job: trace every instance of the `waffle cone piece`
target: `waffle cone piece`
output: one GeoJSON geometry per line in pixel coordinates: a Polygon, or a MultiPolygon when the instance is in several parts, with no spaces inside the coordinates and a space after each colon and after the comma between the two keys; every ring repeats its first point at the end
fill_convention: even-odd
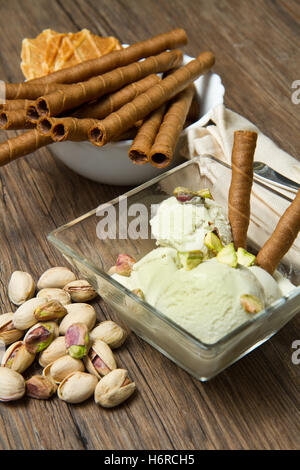
{"type": "Polygon", "coordinates": [[[43,73],[42,68],[42,64],[44,59],[45,51],[47,48],[48,41],[58,33],[50,29],[45,30],[39,35],[34,39],[24,39],[22,43],[22,47],[21,58],[22,59],[21,66],[22,71],[26,79],[29,80],[39,77],[43,73]]]}
{"type": "Polygon", "coordinates": [[[29,80],[40,78],[50,73],[74,66],[82,62],[98,58],[113,51],[123,49],[120,43],[115,37],[100,37],[92,34],[89,30],[85,29],[76,33],[61,34],[47,28],[36,39],[24,39],[22,45],[22,59],[21,68],[26,79],[29,80]]]}
{"type": "Polygon", "coordinates": [[[152,165],[159,168],[163,168],[167,166],[171,163],[180,134],[183,129],[195,92],[195,86],[192,84],[176,96],[173,99],[165,115],[150,152],[149,158],[152,165]]]}
{"type": "Polygon", "coordinates": [[[300,230],[300,189],[298,192],[294,200],[281,217],[272,235],[263,246],[256,257],[256,263],[271,274],[273,274],[281,260],[291,247],[297,237],[300,230]]]}
{"type": "Polygon", "coordinates": [[[257,132],[239,130],[234,133],[234,142],[232,152],[232,174],[231,183],[229,191],[228,208],[229,219],[231,226],[234,243],[236,249],[240,248],[246,248],[247,242],[247,234],[250,218],[250,198],[253,179],[253,161],[257,138],[257,132]]]}
{"type": "Polygon", "coordinates": [[[144,118],[152,112],[184,89],[203,73],[209,70],[214,64],[215,58],[211,52],[204,52],[196,59],[172,73],[165,78],[159,83],[140,95],[131,102],[121,108],[116,112],[111,114],[96,126],[90,130],[89,136],[92,143],[99,146],[105,145],[108,142],[134,125],[134,123],[144,118]]]}

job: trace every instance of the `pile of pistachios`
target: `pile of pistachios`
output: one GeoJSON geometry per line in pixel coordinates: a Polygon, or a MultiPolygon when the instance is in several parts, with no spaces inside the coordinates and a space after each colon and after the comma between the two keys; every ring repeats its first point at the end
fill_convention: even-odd
{"type": "Polygon", "coordinates": [[[2,358],[0,370],[0,401],[5,402],[20,399],[25,395],[38,399],[48,399],[57,392],[58,398],[69,403],[80,403],[88,399],[93,395],[96,403],[107,408],[119,405],[132,395],[135,389],[135,383],[130,380],[126,369],[118,369],[112,349],[120,347],[128,335],[123,328],[112,321],[104,321],[96,325],[96,311],[92,306],[86,303],[98,296],[95,290],[87,280],[77,280],[75,275],[70,269],[63,267],[53,267],[43,273],[36,285],[32,277],[28,272],[16,271],[11,275],[8,287],[9,300],[18,307],[16,311],[0,315],[0,340],[8,347],[2,358]],[[37,359],[43,370],[41,375],[34,375],[26,380],[22,375],[37,359]],[[36,286],[38,292],[35,298],[36,286]]]}

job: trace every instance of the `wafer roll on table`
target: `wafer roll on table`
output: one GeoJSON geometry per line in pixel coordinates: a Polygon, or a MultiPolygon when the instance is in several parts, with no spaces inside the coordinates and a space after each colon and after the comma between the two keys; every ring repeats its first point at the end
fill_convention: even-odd
{"type": "Polygon", "coordinates": [[[172,161],[177,142],[178,142],[181,131],[182,132],[186,118],[192,102],[193,97],[195,93],[195,86],[192,84],[176,96],[173,99],[165,115],[149,154],[149,159],[152,165],[159,168],[163,168],[169,165],[172,161]]]}
{"type": "Polygon", "coordinates": [[[5,142],[0,144],[0,166],[3,166],[12,161],[29,154],[42,147],[52,143],[53,141],[51,137],[42,135],[35,129],[33,129],[19,136],[12,138],[5,142]]]}
{"type": "Polygon", "coordinates": [[[152,112],[144,121],[142,125],[138,131],[129,151],[129,156],[133,163],[138,164],[144,164],[148,162],[151,149],[165,113],[166,105],[164,104],[152,112]]]}
{"type": "Polygon", "coordinates": [[[297,237],[300,230],[300,190],[299,189],[296,197],[281,217],[273,233],[260,250],[256,258],[256,264],[263,268],[271,274],[273,274],[281,260],[291,247],[297,237]]]}
{"type": "Polygon", "coordinates": [[[202,74],[209,70],[214,64],[215,58],[211,52],[203,52],[197,59],[193,60],[166,77],[159,83],[140,95],[129,103],[121,108],[116,112],[111,114],[90,130],[89,137],[92,143],[99,146],[103,146],[108,142],[134,125],[134,123],[144,118],[156,109],[180,92],[202,74]]]}
{"type": "Polygon", "coordinates": [[[253,166],[254,154],[256,146],[257,136],[257,132],[242,130],[234,132],[234,142],[232,152],[232,176],[228,199],[228,211],[235,248],[246,248],[247,244],[247,234],[250,218],[250,198],[253,180],[253,166]]]}
{"type": "Polygon", "coordinates": [[[140,62],[136,62],[127,66],[117,68],[112,71],[100,76],[94,77],[87,81],[71,85],[64,85],[65,88],[41,97],[37,101],[37,110],[40,116],[56,116],[88,102],[99,98],[104,95],[118,90],[124,86],[145,77],[150,74],[164,72],[178,66],[182,63],[183,55],[181,51],[177,50],[167,51],[156,56],[152,56],[140,62]]]}

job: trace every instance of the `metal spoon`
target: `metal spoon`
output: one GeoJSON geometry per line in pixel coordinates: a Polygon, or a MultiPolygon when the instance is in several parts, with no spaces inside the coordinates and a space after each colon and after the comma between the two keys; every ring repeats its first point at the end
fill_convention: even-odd
{"type": "Polygon", "coordinates": [[[271,182],[275,185],[285,189],[288,189],[294,192],[298,192],[300,185],[294,181],[289,179],[276,171],[270,167],[266,164],[262,162],[255,161],[253,165],[254,173],[260,178],[265,181],[269,183],[271,182]]]}

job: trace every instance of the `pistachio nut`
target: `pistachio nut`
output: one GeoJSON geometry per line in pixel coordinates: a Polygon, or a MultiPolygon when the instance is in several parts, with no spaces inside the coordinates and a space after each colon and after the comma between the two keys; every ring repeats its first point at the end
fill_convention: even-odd
{"type": "Polygon", "coordinates": [[[120,404],[126,400],[132,395],[136,388],[135,383],[128,378],[128,374],[126,370],[122,369],[115,369],[108,374],[100,380],[96,387],[94,396],[95,398],[95,402],[103,407],[108,408],[116,406],[120,404]]]}
{"type": "Polygon", "coordinates": [[[24,333],[24,331],[16,329],[13,324],[13,313],[6,313],[1,315],[0,316],[0,340],[1,340],[6,344],[4,345],[8,345],[19,340],[19,339],[23,337],[24,333]]]}
{"type": "Polygon", "coordinates": [[[55,338],[59,335],[59,329],[58,325],[54,322],[44,322],[42,323],[38,323],[31,328],[26,334],[24,338],[24,343],[26,348],[29,353],[35,354],[40,352],[47,348],[53,340],[55,338]]]}
{"type": "Polygon", "coordinates": [[[113,266],[111,266],[107,273],[108,275],[112,276],[112,275],[117,273],[117,269],[115,265],[113,266]]]}
{"type": "Polygon", "coordinates": [[[86,400],[91,397],[94,393],[98,380],[95,376],[84,372],[73,372],[66,377],[60,384],[58,390],[58,397],[63,400],[69,403],[80,403],[86,400]]]}
{"type": "Polygon", "coordinates": [[[1,366],[11,369],[21,374],[32,364],[35,358],[35,354],[28,352],[23,341],[18,341],[10,345],[10,346],[6,351],[3,357],[1,362],[1,366]]]}
{"type": "Polygon", "coordinates": [[[93,329],[90,333],[90,339],[93,341],[99,339],[103,341],[111,347],[112,349],[120,347],[125,341],[127,336],[127,332],[120,326],[116,323],[112,321],[108,320],[101,323],[93,329]]]}
{"type": "Polygon", "coordinates": [[[113,354],[109,346],[104,342],[98,339],[93,342],[93,343],[88,354],[84,359],[84,361],[87,371],[99,378],[107,374],[112,370],[117,368],[116,362],[113,354]]]}
{"type": "Polygon", "coordinates": [[[45,271],[41,276],[38,281],[37,285],[38,289],[51,288],[63,288],[67,284],[72,281],[76,279],[75,275],[69,268],[63,267],[54,267],[45,271]]]}
{"type": "Polygon", "coordinates": [[[78,303],[76,304],[71,304],[66,306],[68,313],[63,319],[60,325],[60,335],[65,335],[67,330],[69,326],[75,323],[85,323],[89,330],[93,328],[96,322],[96,312],[94,308],[90,305],[85,303],[78,303]]]}
{"type": "Polygon", "coordinates": [[[50,377],[46,377],[39,375],[35,375],[26,381],[26,395],[32,398],[41,399],[49,399],[55,393],[57,389],[57,385],[50,377]]]}
{"type": "Polygon", "coordinates": [[[248,313],[255,314],[260,312],[264,307],[264,305],[262,301],[257,297],[253,295],[249,294],[245,294],[240,296],[240,303],[243,308],[247,314],[248,313]]]}
{"type": "Polygon", "coordinates": [[[89,338],[89,331],[87,327],[84,323],[75,323],[70,325],[66,332],[65,339],[65,345],[69,355],[74,358],[80,359],[87,355],[88,350],[90,341],[89,338]]]}
{"type": "Polygon", "coordinates": [[[35,311],[37,307],[45,303],[44,299],[38,298],[34,298],[27,301],[19,307],[13,315],[13,323],[14,327],[20,330],[25,330],[33,326],[37,321],[34,315],[34,311],[35,311]]]}
{"type": "Polygon", "coordinates": [[[32,277],[29,273],[21,271],[16,271],[12,273],[8,286],[8,294],[10,301],[14,304],[19,306],[29,299],[33,297],[35,292],[35,284],[32,277]]]}
{"type": "Polygon", "coordinates": [[[46,366],[43,371],[43,376],[47,377],[51,377],[56,383],[61,383],[67,376],[73,372],[78,372],[76,371],[84,372],[84,365],[82,361],[78,359],[75,359],[68,355],[66,355],[51,363],[46,366]]]}
{"type": "Polygon", "coordinates": [[[117,274],[129,277],[132,271],[133,266],[136,262],[136,260],[126,254],[119,254],[116,263],[116,272],[117,274]]]}
{"type": "Polygon", "coordinates": [[[61,357],[66,355],[67,353],[65,345],[65,338],[64,336],[60,336],[56,338],[55,338],[49,346],[43,351],[41,353],[39,357],[39,363],[42,367],[46,367],[49,364],[53,362],[61,357]]]}
{"type": "Polygon", "coordinates": [[[62,289],[56,288],[45,288],[41,290],[37,293],[37,298],[43,298],[45,302],[47,301],[56,300],[60,302],[64,306],[72,303],[71,297],[67,292],[62,289]]]}
{"type": "Polygon", "coordinates": [[[133,293],[142,300],[145,300],[145,296],[142,290],[138,288],[131,291],[133,292],[133,293]]]}
{"type": "Polygon", "coordinates": [[[58,320],[62,318],[67,314],[67,310],[66,309],[59,301],[55,300],[51,300],[38,307],[37,308],[34,313],[35,318],[39,321],[58,320]]]}
{"type": "Polygon", "coordinates": [[[93,299],[98,295],[96,291],[87,280],[76,280],[69,283],[64,287],[64,291],[68,292],[70,295],[73,302],[85,302],[89,301],[93,299]]]}
{"type": "Polygon", "coordinates": [[[23,397],[25,393],[25,381],[21,374],[13,370],[4,367],[0,367],[0,401],[5,402],[17,400],[23,397]]]}

